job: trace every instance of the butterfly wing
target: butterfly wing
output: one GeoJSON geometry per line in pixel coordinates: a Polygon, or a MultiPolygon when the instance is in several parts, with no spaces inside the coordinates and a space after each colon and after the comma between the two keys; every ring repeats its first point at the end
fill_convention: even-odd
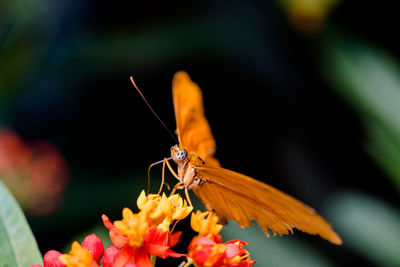
{"type": "Polygon", "coordinates": [[[177,133],[180,144],[190,152],[199,156],[210,166],[219,166],[218,161],[213,157],[215,153],[216,147],[215,141],[208,122],[205,117],[201,90],[196,83],[194,83],[186,72],[180,71],[174,75],[172,88],[173,96],[174,108],[177,126],[177,133]]]}
{"type": "Polygon", "coordinates": [[[277,235],[292,233],[294,228],[310,234],[317,234],[335,244],[341,244],[342,241],[338,234],[332,229],[331,225],[314,210],[296,199],[270,186],[252,178],[229,170],[218,167],[198,166],[196,168],[197,176],[206,181],[193,189],[196,195],[206,204],[212,207],[217,213],[230,220],[235,220],[242,227],[253,225],[251,220],[255,220],[261,229],[269,236],[268,227],[277,235]]]}
{"type": "Polygon", "coordinates": [[[192,189],[203,202],[211,207],[221,216],[236,221],[243,227],[252,225],[254,219],[268,236],[268,227],[276,234],[287,234],[295,228],[310,234],[317,234],[335,244],[341,244],[342,240],[332,228],[330,224],[311,208],[286,194],[268,185],[247,176],[222,168],[214,157],[216,145],[208,122],[205,118],[201,91],[197,84],[192,81],[186,72],[177,72],[173,80],[173,91],[174,107],[177,125],[177,133],[180,144],[191,153],[195,153],[205,161],[206,165],[196,167],[197,176],[206,182],[192,189]]]}

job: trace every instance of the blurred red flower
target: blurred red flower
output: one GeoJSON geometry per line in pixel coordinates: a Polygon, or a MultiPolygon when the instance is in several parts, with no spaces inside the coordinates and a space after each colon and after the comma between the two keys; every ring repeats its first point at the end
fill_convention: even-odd
{"type": "Polygon", "coordinates": [[[19,136],[10,130],[0,129],[0,177],[20,203],[24,210],[37,215],[49,213],[56,208],[61,199],[62,193],[66,185],[68,178],[68,169],[65,161],[60,153],[54,145],[43,141],[34,143],[29,145],[23,142],[19,136]]]}

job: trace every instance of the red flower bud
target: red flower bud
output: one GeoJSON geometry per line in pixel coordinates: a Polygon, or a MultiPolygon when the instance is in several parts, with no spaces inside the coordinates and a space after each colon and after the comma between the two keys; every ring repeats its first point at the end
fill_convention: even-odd
{"type": "Polygon", "coordinates": [[[112,267],[116,259],[118,254],[120,253],[120,249],[118,247],[114,246],[109,246],[105,251],[104,256],[102,262],[103,267],[112,267]]]}
{"type": "Polygon", "coordinates": [[[125,264],[124,267],[138,267],[138,265],[136,265],[136,264],[132,262],[129,262],[125,264]]]}
{"type": "Polygon", "coordinates": [[[104,247],[102,242],[100,238],[99,238],[94,234],[90,234],[92,235],[88,235],[83,241],[81,245],[81,247],[86,248],[91,254],[94,260],[98,263],[100,263],[101,258],[103,257],[104,251],[104,247]]]}
{"type": "Polygon", "coordinates": [[[243,249],[241,249],[238,245],[230,243],[231,244],[226,244],[226,249],[225,253],[227,258],[232,258],[239,255],[243,253],[243,249]]]}
{"type": "Polygon", "coordinates": [[[59,259],[59,256],[63,255],[59,252],[54,250],[49,250],[44,256],[44,262],[43,266],[46,267],[66,267],[64,264],[63,265],[59,259]]]}

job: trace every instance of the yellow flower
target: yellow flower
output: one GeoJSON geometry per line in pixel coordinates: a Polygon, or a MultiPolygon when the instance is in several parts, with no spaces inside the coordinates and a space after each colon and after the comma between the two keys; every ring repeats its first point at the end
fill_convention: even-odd
{"type": "Polygon", "coordinates": [[[124,208],[122,213],[123,217],[122,221],[121,219],[114,222],[114,226],[118,229],[119,232],[127,236],[129,240],[129,245],[137,247],[141,246],[143,242],[143,236],[146,232],[148,228],[146,212],[140,212],[135,214],[128,208],[124,208]]]}
{"type": "Polygon", "coordinates": [[[194,231],[198,232],[200,236],[206,236],[210,234],[216,235],[222,230],[223,226],[220,224],[218,224],[218,216],[214,215],[213,213],[208,211],[202,213],[198,209],[196,213],[192,213],[191,220],[191,226],[194,231]]]}
{"type": "Polygon", "coordinates": [[[93,261],[93,257],[87,249],[81,247],[81,246],[78,242],[74,241],[71,247],[71,252],[70,250],[69,254],[64,254],[59,257],[59,259],[62,263],[68,267],[86,267],[90,265],[93,261]]]}
{"type": "Polygon", "coordinates": [[[149,214],[150,214],[154,211],[155,211],[160,201],[160,196],[156,194],[149,194],[147,197],[144,190],[142,190],[137,200],[137,205],[140,210],[149,214]]]}
{"type": "Polygon", "coordinates": [[[188,206],[187,202],[180,197],[179,194],[174,194],[168,198],[171,202],[172,203],[174,208],[171,215],[174,220],[181,220],[185,218],[192,212],[193,208],[192,206],[188,206]]]}
{"type": "Polygon", "coordinates": [[[170,217],[166,217],[163,221],[163,222],[158,225],[157,228],[162,230],[163,232],[167,232],[169,231],[169,227],[172,222],[170,217]]]}
{"type": "Polygon", "coordinates": [[[174,220],[181,220],[187,217],[193,209],[193,207],[189,206],[186,201],[181,198],[179,194],[175,194],[169,197],[167,197],[163,192],[162,196],[154,194],[149,194],[147,197],[144,190],[143,190],[137,200],[137,204],[139,209],[143,212],[147,213],[149,218],[156,224],[163,223],[166,227],[166,221],[163,221],[168,217],[168,221],[172,222],[174,220]]]}

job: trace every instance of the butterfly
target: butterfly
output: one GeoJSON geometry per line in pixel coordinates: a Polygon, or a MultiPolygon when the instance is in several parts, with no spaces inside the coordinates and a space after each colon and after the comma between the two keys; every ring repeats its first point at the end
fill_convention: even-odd
{"type": "Polygon", "coordinates": [[[152,164],[149,169],[156,164],[163,163],[162,181],[160,193],[163,185],[165,165],[180,182],[172,190],[184,189],[188,200],[191,206],[188,190],[191,189],[204,204],[207,209],[213,211],[222,219],[236,221],[242,228],[252,225],[253,219],[269,238],[269,229],[271,229],[274,235],[280,235],[293,233],[293,227],[309,234],[317,234],[334,244],[341,245],[342,241],[339,235],[334,231],[329,222],[319,215],[315,210],[296,199],[271,186],[250,177],[221,167],[220,163],[214,156],[216,149],[216,143],[205,115],[201,90],[197,84],[193,82],[186,72],[180,71],[174,75],[172,86],[173,102],[177,127],[176,132],[179,143],[171,147],[171,157],[152,164]],[[172,167],[168,160],[173,160],[177,165],[177,173],[172,167]]]}

